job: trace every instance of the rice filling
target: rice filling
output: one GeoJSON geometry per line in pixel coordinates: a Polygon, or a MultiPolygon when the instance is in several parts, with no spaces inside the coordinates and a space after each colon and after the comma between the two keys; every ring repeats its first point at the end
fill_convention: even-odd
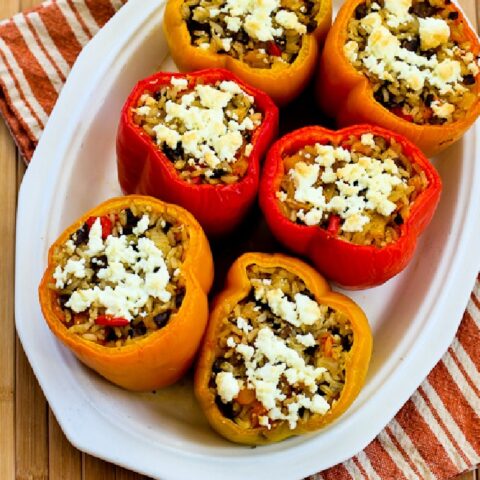
{"type": "Polygon", "coordinates": [[[393,113],[416,124],[442,124],[460,120],[478,99],[478,90],[479,57],[472,52],[471,42],[462,38],[464,26],[458,19],[458,13],[450,0],[367,0],[358,5],[348,25],[347,40],[344,46],[344,54],[354,67],[368,77],[373,86],[375,99],[393,113]]]}
{"type": "Polygon", "coordinates": [[[188,235],[184,225],[166,214],[157,214],[149,207],[141,207],[133,204],[128,208],[100,217],[92,217],[67,240],[55,253],[56,267],[53,276],[55,283],[50,286],[57,293],[57,301],[62,320],[69,331],[87,340],[109,347],[124,345],[164,327],[181,306],[185,293],[181,270],[188,241],[188,235]]]}
{"type": "Polygon", "coordinates": [[[187,79],[172,77],[171,84],[154,93],[145,93],[140,99],[138,104],[133,110],[133,119],[151,138],[173,164],[181,178],[189,183],[230,184],[239,181],[245,174],[248,168],[248,159],[253,149],[252,136],[262,121],[262,114],[257,111],[253,97],[244,92],[237,83],[230,81],[222,81],[212,85],[197,84],[190,88],[187,79]]]}
{"type": "Polygon", "coordinates": [[[358,138],[352,137],[340,144],[320,144],[308,145],[299,151],[284,158],[284,174],[277,196],[282,213],[293,222],[323,228],[340,237],[353,243],[382,247],[396,240],[400,234],[400,227],[408,217],[411,203],[426,187],[428,183],[424,173],[417,165],[411,163],[402,152],[402,147],[393,140],[367,133],[358,138]]]}
{"type": "Polygon", "coordinates": [[[300,278],[282,268],[266,268],[251,265],[247,271],[251,286],[249,295],[237,304],[229,316],[223,320],[210,385],[216,397],[216,403],[225,416],[244,428],[261,428],[270,429],[286,422],[291,430],[315,415],[324,415],[333,407],[340,396],[345,383],[345,362],[353,343],[353,334],[348,318],[343,314],[317,302],[300,278]]]}
{"type": "Polygon", "coordinates": [[[303,36],[316,29],[317,23],[315,19],[318,14],[320,6],[318,1],[310,0],[271,0],[260,2],[249,0],[186,0],[182,6],[182,15],[187,24],[193,46],[214,52],[227,54],[244,62],[255,68],[272,68],[273,66],[291,64],[296,58],[301,47],[303,36]]]}

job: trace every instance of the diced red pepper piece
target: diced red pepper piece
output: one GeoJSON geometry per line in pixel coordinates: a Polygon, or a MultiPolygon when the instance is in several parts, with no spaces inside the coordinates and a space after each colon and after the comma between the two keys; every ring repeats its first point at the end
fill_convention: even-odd
{"type": "Polygon", "coordinates": [[[402,107],[400,107],[396,106],[398,107],[393,107],[390,111],[397,116],[407,121],[412,122],[413,122],[413,116],[408,114],[403,113],[403,111],[402,107]]]}
{"type": "Polygon", "coordinates": [[[328,220],[328,224],[327,231],[334,235],[337,235],[339,231],[340,227],[341,220],[339,216],[337,215],[330,215],[329,219],[328,220]]]}
{"type": "Polygon", "coordinates": [[[86,222],[89,229],[90,229],[95,222],[97,218],[100,218],[100,221],[102,229],[102,238],[105,239],[111,234],[112,230],[112,223],[109,217],[107,216],[102,216],[100,217],[90,217],[86,222]]]}
{"type": "Polygon", "coordinates": [[[114,327],[120,327],[125,326],[129,324],[128,320],[122,317],[115,317],[111,315],[100,315],[94,322],[98,325],[114,327]]]}
{"type": "Polygon", "coordinates": [[[272,56],[280,56],[282,55],[282,51],[280,47],[273,41],[269,41],[267,44],[267,53],[272,56]]]}

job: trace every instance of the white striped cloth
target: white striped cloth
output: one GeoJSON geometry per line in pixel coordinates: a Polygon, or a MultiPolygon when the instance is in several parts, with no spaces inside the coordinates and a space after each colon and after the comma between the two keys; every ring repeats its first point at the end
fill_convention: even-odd
{"type": "MultiPolygon", "coordinates": [[[[385,429],[361,452],[344,463],[312,476],[312,480],[372,479],[379,480],[447,479],[480,463],[480,347],[480,283],[478,278],[456,337],[448,351],[407,403],[385,429]]],[[[0,108],[25,159],[29,161],[62,86],[79,52],[112,15],[123,5],[124,0],[49,0],[39,7],[0,23],[0,108]]]]}
{"type": "Polygon", "coordinates": [[[72,66],[81,50],[98,31],[127,0],[48,0],[39,7],[16,15],[12,19],[0,22],[0,110],[6,120],[9,127],[24,158],[28,162],[40,137],[60,91],[72,66]]]}

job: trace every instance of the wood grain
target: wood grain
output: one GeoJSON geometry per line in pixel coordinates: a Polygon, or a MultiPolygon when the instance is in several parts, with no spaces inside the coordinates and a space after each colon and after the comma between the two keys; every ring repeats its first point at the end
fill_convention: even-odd
{"type": "MultiPolygon", "coordinates": [[[[0,251],[11,253],[0,255],[0,316],[2,322],[0,333],[0,363],[2,370],[0,377],[0,480],[141,480],[147,478],[80,452],[69,443],[48,406],[15,333],[14,326],[14,268],[15,222],[17,192],[25,169],[22,162],[17,157],[17,153],[10,135],[3,122],[0,122],[0,201],[4,211],[0,219],[0,251]]],[[[41,0],[0,0],[0,19],[8,17],[22,10],[39,4],[41,0]]],[[[464,0],[465,9],[470,18],[475,18],[475,0],[464,0]]],[[[478,473],[470,472],[459,476],[454,480],[480,480],[478,473]]]]}

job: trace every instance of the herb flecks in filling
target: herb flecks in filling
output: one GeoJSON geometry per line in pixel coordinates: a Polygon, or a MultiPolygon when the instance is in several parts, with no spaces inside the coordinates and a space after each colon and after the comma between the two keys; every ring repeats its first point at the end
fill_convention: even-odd
{"type": "Polygon", "coordinates": [[[368,0],[356,8],[354,16],[349,20],[347,41],[344,47],[344,53],[354,67],[368,77],[373,86],[375,99],[393,113],[416,124],[443,124],[461,119],[477,100],[478,90],[479,57],[473,54],[471,42],[462,38],[465,25],[459,21],[457,9],[449,0],[384,0],[377,2],[368,0]]]}
{"type": "Polygon", "coordinates": [[[122,209],[101,217],[92,217],[59,248],[55,255],[56,268],[53,276],[55,283],[51,286],[56,292],[62,319],[68,329],[86,340],[110,347],[127,344],[139,337],[153,333],[167,324],[172,314],[176,313],[181,306],[185,292],[181,271],[188,242],[188,235],[184,225],[168,215],[159,215],[147,207],[132,204],[130,208],[122,209]]]}
{"type": "Polygon", "coordinates": [[[173,164],[181,178],[189,183],[230,184],[239,181],[245,174],[248,168],[250,155],[253,149],[251,140],[255,130],[262,123],[262,114],[256,110],[253,97],[247,94],[234,81],[222,81],[212,85],[197,84],[189,88],[188,80],[174,77],[169,85],[162,88],[156,93],[145,93],[140,99],[138,106],[133,109],[134,120],[147,133],[173,164]]]}
{"type": "Polygon", "coordinates": [[[272,66],[290,64],[295,60],[301,48],[303,36],[317,28],[316,18],[320,7],[318,0],[267,0],[263,1],[247,0],[186,0],[182,6],[182,15],[187,25],[193,45],[206,50],[227,54],[244,62],[255,68],[271,68],[272,66]]]}
{"type": "Polygon", "coordinates": [[[339,237],[356,244],[382,247],[396,240],[400,234],[400,227],[408,217],[411,203],[426,187],[428,182],[424,173],[418,166],[409,162],[403,153],[400,145],[382,137],[367,133],[358,138],[352,136],[340,144],[317,144],[307,146],[295,153],[284,158],[285,173],[277,196],[282,213],[292,221],[310,226],[318,225],[339,237]]]}
{"type": "Polygon", "coordinates": [[[282,268],[263,268],[251,265],[248,270],[251,287],[250,295],[240,302],[223,322],[210,382],[210,386],[216,397],[216,403],[225,416],[244,428],[261,428],[270,429],[286,422],[290,429],[295,429],[298,424],[309,420],[312,415],[323,415],[331,409],[340,396],[345,383],[345,363],[353,343],[353,333],[347,317],[325,305],[318,304],[300,278],[282,268]]]}

